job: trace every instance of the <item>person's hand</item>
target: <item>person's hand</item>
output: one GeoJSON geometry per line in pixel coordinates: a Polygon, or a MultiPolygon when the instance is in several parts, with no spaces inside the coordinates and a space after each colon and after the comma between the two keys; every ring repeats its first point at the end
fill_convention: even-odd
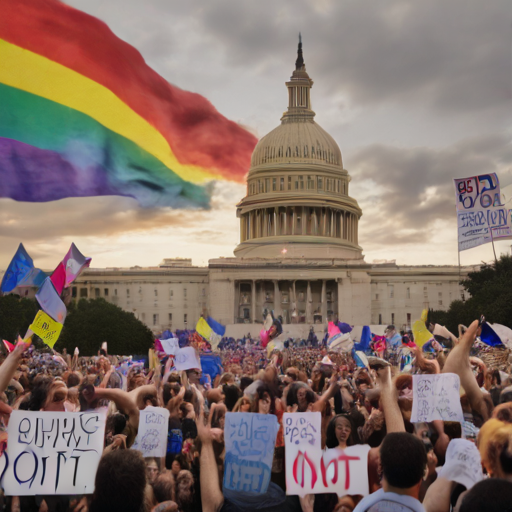
{"type": "Polygon", "coordinates": [[[391,368],[390,366],[380,367],[377,371],[376,369],[377,379],[378,383],[383,387],[387,386],[391,386],[391,368]]]}
{"type": "Polygon", "coordinates": [[[298,411],[298,404],[294,404],[293,406],[287,406],[287,412],[290,413],[294,413],[298,411]]]}
{"type": "Polygon", "coordinates": [[[204,411],[204,404],[200,404],[200,411],[199,416],[196,421],[197,430],[199,439],[203,443],[211,443],[214,439],[216,434],[212,433],[211,422],[214,409],[215,411],[216,404],[212,404],[209,415],[207,424],[205,424],[204,411]]]}
{"type": "Polygon", "coordinates": [[[126,435],[122,434],[118,434],[113,437],[113,440],[111,444],[112,448],[112,450],[121,449],[127,449],[126,441],[127,437],[126,435]]]}
{"type": "Polygon", "coordinates": [[[88,503],[87,498],[88,497],[84,496],[79,500],[75,499],[70,502],[70,510],[73,512],[87,512],[88,510],[88,503]]]}
{"type": "Polygon", "coordinates": [[[315,495],[313,494],[307,494],[306,496],[302,497],[299,496],[300,504],[303,512],[313,512],[314,508],[315,495]]]}

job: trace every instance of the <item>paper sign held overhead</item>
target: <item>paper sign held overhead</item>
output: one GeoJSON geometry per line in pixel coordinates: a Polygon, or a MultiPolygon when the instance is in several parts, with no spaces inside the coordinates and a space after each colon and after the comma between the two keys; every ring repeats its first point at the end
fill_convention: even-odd
{"type": "Polygon", "coordinates": [[[472,486],[480,481],[484,478],[480,453],[475,444],[470,441],[463,439],[452,439],[449,444],[446,453],[446,460],[439,473],[439,477],[444,478],[462,484],[469,490],[472,486]]]}
{"type": "Polygon", "coordinates": [[[463,419],[463,414],[460,399],[460,380],[458,375],[451,373],[446,373],[442,374],[433,374],[413,375],[413,402],[412,407],[411,422],[430,422],[434,420],[457,421],[462,423],[463,419]]]}
{"type": "Polygon", "coordinates": [[[3,455],[0,459],[0,467],[4,468],[4,463],[8,462],[3,481],[3,485],[6,495],[13,496],[43,495],[80,495],[93,493],[96,472],[103,450],[105,423],[105,414],[101,412],[72,413],[68,412],[42,412],[14,410],[11,415],[8,428],[8,437],[7,456],[3,455]]]}
{"type": "Polygon", "coordinates": [[[55,321],[48,315],[44,311],[40,310],[37,314],[33,322],[29,327],[32,331],[42,339],[52,349],[59,337],[63,327],[63,325],[55,321]]]}
{"type": "Polygon", "coordinates": [[[308,494],[336,493],[340,496],[345,495],[369,495],[368,476],[368,453],[371,448],[367,445],[351,446],[344,450],[337,448],[321,451],[321,415],[318,411],[314,413],[284,413],[283,421],[286,461],[286,494],[304,496],[308,494]]]}
{"type": "Polygon", "coordinates": [[[165,457],[167,448],[167,439],[169,423],[169,412],[166,408],[158,407],[147,407],[140,412],[139,423],[139,428],[137,436],[132,448],[141,452],[144,457],[165,457]]]}
{"type": "Polygon", "coordinates": [[[176,353],[179,349],[179,339],[177,338],[171,338],[167,339],[160,339],[160,342],[165,353],[169,355],[175,355],[176,353]]]}
{"type": "Polygon", "coordinates": [[[180,371],[192,369],[201,369],[201,364],[198,356],[196,350],[192,347],[184,347],[176,351],[175,358],[175,367],[177,371],[180,371]]]}

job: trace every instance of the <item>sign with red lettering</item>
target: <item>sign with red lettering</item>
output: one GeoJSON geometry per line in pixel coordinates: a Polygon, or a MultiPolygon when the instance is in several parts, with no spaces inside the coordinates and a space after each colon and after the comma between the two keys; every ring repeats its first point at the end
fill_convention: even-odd
{"type": "Polygon", "coordinates": [[[321,451],[321,413],[284,413],[283,422],[285,441],[286,465],[286,494],[291,495],[299,495],[329,493],[335,493],[339,496],[357,494],[365,496],[369,494],[368,473],[368,453],[371,448],[367,445],[356,445],[343,450],[337,448],[321,451]]]}
{"type": "Polygon", "coordinates": [[[0,459],[0,468],[3,486],[6,495],[11,496],[44,495],[80,495],[93,493],[96,471],[102,454],[105,428],[105,413],[93,411],[80,413],[27,411],[15,410],[11,415],[8,427],[8,444],[7,449],[0,459]]]}

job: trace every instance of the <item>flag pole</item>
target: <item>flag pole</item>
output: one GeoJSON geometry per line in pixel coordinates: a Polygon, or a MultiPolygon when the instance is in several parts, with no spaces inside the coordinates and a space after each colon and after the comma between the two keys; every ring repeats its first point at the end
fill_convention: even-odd
{"type": "Polygon", "coordinates": [[[497,266],[498,261],[497,260],[496,252],[495,248],[493,235],[492,230],[492,228],[493,227],[489,226],[491,237],[492,246],[495,260],[497,266]]]}

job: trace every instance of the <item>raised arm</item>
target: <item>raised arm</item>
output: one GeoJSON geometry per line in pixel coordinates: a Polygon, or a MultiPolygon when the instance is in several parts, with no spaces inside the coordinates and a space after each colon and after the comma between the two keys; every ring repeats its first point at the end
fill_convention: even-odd
{"type": "Polygon", "coordinates": [[[397,391],[391,380],[391,366],[387,366],[376,371],[381,390],[381,398],[387,433],[396,432],[405,432],[405,427],[402,415],[399,408],[398,403],[397,391]]]}
{"type": "Polygon", "coordinates": [[[93,398],[111,400],[115,403],[118,409],[123,411],[129,417],[128,422],[133,429],[138,429],[139,419],[139,411],[132,397],[126,392],[119,389],[95,388],[93,398]]]}
{"type": "Polygon", "coordinates": [[[329,387],[326,392],[321,395],[317,401],[313,404],[312,408],[312,412],[320,412],[324,409],[325,405],[340,389],[337,380],[338,376],[336,372],[331,377],[329,387]]]}
{"type": "Polygon", "coordinates": [[[220,486],[217,463],[216,462],[212,443],[213,439],[211,424],[211,420],[216,404],[213,404],[210,412],[208,425],[204,425],[204,407],[201,407],[199,416],[196,423],[197,425],[198,436],[202,444],[200,458],[200,482],[202,506],[203,512],[217,512],[224,502],[224,498],[220,486]]]}
{"type": "Polygon", "coordinates": [[[18,367],[21,357],[21,356],[28,346],[24,343],[21,343],[16,346],[14,350],[10,353],[0,367],[0,393],[6,389],[14,375],[18,367]]]}
{"type": "Polygon", "coordinates": [[[482,393],[474,376],[469,363],[470,351],[476,337],[479,327],[479,323],[476,319],[469,327],[462,337],[459,343],[452,349],[447,358],[442,373],[455,373],[459,376],[461,384],[465,391],[471,406],[475,410],[480,414],[485,422],[489,417],[488,410],[482,393]]]}

